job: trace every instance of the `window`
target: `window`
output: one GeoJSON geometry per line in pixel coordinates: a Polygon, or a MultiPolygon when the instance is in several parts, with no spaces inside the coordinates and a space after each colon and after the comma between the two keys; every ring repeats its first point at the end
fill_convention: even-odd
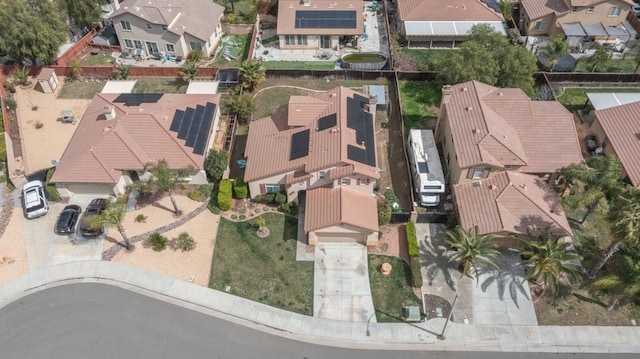
{"type": "Polygon", "coordinates": [[[321,180],[325,179],[325,171],[320,171],[319,174],[319,179],[321,180]]]}
{"type": "Polygon", "coordinates": [[[617,6],[612,6],[610,10],[608,16],[619,16],[620,12],[621,12],[621,8],[617,6]]]}
{"type": "Polygon", "coordinates": [[[197,49],[201,50],[202,48],[202,43],[198,42],[190,42],[190,46],[191,50],[197,50],[197,49]]]}
{"type": "Polygon", "coordinates": [[[477,168],[473,168],[472,178],[474,179],[483,178],[485,170],[485,168],[483,167],[475,167],[477,168]]]}
{"type": "Polygon", "coordinates": [[[142,42],[138,40],[134,40],[134,47],[137,49],[144,49],[143,43],[142,42]]]}
{"type": "Polygon", "coordinates": [[[285,38],[285,44],[288,45],[295,45],[295,39],[293,35],[286,35],[285,38]]]}
{"type": "Polygon", "coordinates": [[[162,25],[161,28],[164,32],[165,31],[168,29],[168,26],[166,25],[162,25]]]}
{"type": "Polygon", "coordinates": [[[594,7],[587,7],[586,13],[590,14],[594,12],[594,7]]]}
{"type": "Polygon", "coordinates": [[[175,52],[175,49],[173,44],[167,43],[166,42],[165,47],[167,52],[175,52]]]}
{"type": "Polygon", "coordinates": [[[572,13],[577,13],[578,9],[577,7],[572,7],[571,12],[572,13]]]}
{"type": "Polygon", "coordinates": [[[130,22],[126,21],[122,20],[124,21],[120,21],[120,24],[123,31],[132,31],[132,28],[130,22]]]}
{"type": "Polygon", "coordinates": [[[350,183],[350,179],[347,177],[343,178],[341,180],[341,185],[349,185],[350,183]]]}
{"type": "Polygon", "coordinates": [[[276,184],[269,184],[265,185],[265,192],[268,193],[279,193],[280,191],[280,185],[276,184]]]}
{"type": "Polygon", "coordinates": [[[542,21],[537,21],[534,26],[534,29],[537,30],[542,31],[546,29],[547,25],[547,21],[545,20],[540,20],[542,21]]]}
{"type": "Polygon", "coordinates": [[[298,45],[307,45],[307,36],[305,35],[298,35],[297,37],[298,45]]]}
{"type": "Polygon", "coordinates": [[[130,49],[134,48],[133,41],[129,39],[124,39],[125,44],[125,48],[132,48],[130,49]]]}
{"type": "Polygon", "coordinates": [[[368,185],[369,183],[369,179],[367,178],[359,178],[358,185],[368,185]]]}
{"type": "Polygon", "coordinates": [[[153,28],[152,24],[148,23],[146,23],[146,27],[148,30],[152,30],[153,28]]]}
{"type": "Polygon", "coordinates": [[[156,43],[147,41],[146,43],[145,41],[148,54],[155,54],[159,52],[159,49],[156,43]]]}

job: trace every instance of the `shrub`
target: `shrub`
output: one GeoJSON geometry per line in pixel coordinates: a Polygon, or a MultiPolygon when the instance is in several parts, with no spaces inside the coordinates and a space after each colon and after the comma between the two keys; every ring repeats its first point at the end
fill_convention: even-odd
{"type": "Polygon", "coordinates": [[[226,211],[231,209],[232,203],[232,182],[228,179],[224,179],[220,181],[217,198],[217,205],[222,211],[226,211]]]}
{"type": "Polygon", "coordinates": [[[187,59],[190,61],[196,62],[201,61],[204,57],[204,53],[202,49],[195,49],[188,53],[187,59]]]}
{"type": "Polygon", "coordinates": [[[234,190],[236,198],[240,199],[244,199],[247,198],[248,194],[248,188],[245,184],[238,186],[237,184],[235,185],[234,186],[234,190]]]}
{"type": "Polygon", "coordinates": [[[391,202],[387,199],[383,197],[382,198],[378,198],[377,207],[378,205],[378,221],[379,225],[385,225],[389,223],[390,223],[391,217],[391,202]]]}
{"type": "Polygon", "coordinates": [[[281,192],[277,194],[276,194],[275,198],[275,202],[280,205],[283,205],[287,200],[286,194],[285,194],[281,192]]]}
{"type": "Polygon", "coordinates": [[[239,216],[239,218],[242,222],[243,221],[247,219],[246,215],[242,214],[239,216]]]}
{"type": "Polygon", "coordinates": [[[216,150],[210,150],[205,160],[204,167],[205,170],[209,179],[213,181],[219,181],[223,175],[224,172],[228,166],[229,162],[229,153],[223,150],[218,151],[216,150]]]}
{"type": "Polygon", "coordinates": [[[275,199],[275,194],[273,193],[269,193],[265,195],[264,196],[264,202],[267,203],[273,203],[275,199]]]}
{"type": "Polygon", "coordinates": [[[259,203],[263,203],[264,201],[264,196],[262,195],[257,195],[251,200],[254,202],[259,203]]]}
{"type": "Polygon", "coordinates": [[[194,190],[194,191],[189,192],[188,196],[191,200],[195,201],[199,201],[201,197],[201,195],[199,191],[198,190],[194,190]]]}
{"type": "Polygon", "coordinates": [[[211,184],[206,184],[201,186],[197,189],[193,191],[189,192],[188,196],[191,200],[200,202],[204,202],[208,200],[210,197],[213,191],[214,186],[211,184]]]}
{"type": "Polygon", "coordinates": [[[399,205],[399,200],[398,198],[395,194],[393,190],[389,189],[385,191],[384,196],[389,202],[390,208],[392,212],[401,212],[402,210],[400,206],[399,205]]]}
{"type": "Polygon", "coordinates": [[[410,221],[405,224],[407,241],[408,251],[410,257],[418,256],[420,252],[418,241],[417,239],[415,223],[410,221]]]}
{"type": "Polygon", "coordinates": [[[218,207],[217,197],[219,192],[218,187],[214,187],[211,193],[210,200],[209,198],[208,208],[211,212],[215,214],[219,214],[223,211],[218,207]]]}
{"type": "Polygon", "coordinates": [[[56,187],[53,185],[49,183],[50,179],[53,175],[55,171],[56,167],[53,167],[48,170],[47,171],[45,179],[45,186],[46,196],[49,200],[54,202],[59,201],[62,199],[56,187]]]}
{"type": "Polygon", "coordinates": [[[145,223],[148,217],[142,214],[138,214],[135,218],[134,221],[137,223],[145,223]]]}
{"type": "Polygon", "coordinates": [[[418,288],[422,287],[423,283],[423,280],[420,268],[420,260],[418,256],[414,257],[411,257],[411,265],[412,285],[414,288],[418,288]]]}
{"type": "Polygon", "coordinates": [[[168,239],[164,236],[163,237],[160,233],[154,232],[147,240],[149,244],[153,250],[159,252],[165,249],[166,249],[167,243],[168,243],[168,239]]]}
{"type": "Polygon", "coordinates": [[[187,232],[183,232],[181,233],[180,233],[177,239],[177,246],[183,251],[189,251],[195,248],[196,244],[194,238],[190,236],[187,232]]]}
{"type": "Polygon", "coordinates": [[[283,211],[292,215],[296,215],[297,213],[297,206],[295,202],[289,202],[291,203],[286,203],[282,205],[282,209],[283,211]]]}

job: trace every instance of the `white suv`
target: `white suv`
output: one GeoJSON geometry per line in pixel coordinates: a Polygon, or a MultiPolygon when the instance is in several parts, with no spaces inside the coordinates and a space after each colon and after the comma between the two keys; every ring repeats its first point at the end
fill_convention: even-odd
{"type": "Polygon", "coordinates": [[[35,180],[37,181],[31,181],[24,185],[22,192],[22,196],[25,215],[28,219],[36,218],[45,215],[48,211],[49,207],[44,193],[43,182],[35,180]]]}

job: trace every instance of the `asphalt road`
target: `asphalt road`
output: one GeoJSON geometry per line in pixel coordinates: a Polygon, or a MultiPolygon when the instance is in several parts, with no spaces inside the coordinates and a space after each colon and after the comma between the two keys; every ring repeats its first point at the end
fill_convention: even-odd
{"type": "Polygon", "coordinates": [[[41,291],[9,304],[0,309],[0,358],[42,359],[131,358],[139,359],[178,358],[182,359],[199,358],[234,358],[249,359],[276,358],[280,359],[351,358],[357,359],[418,358],[541,359],[582,358],[588,359],[607,358],[638,358],[637,354],[622,355],[552,354],[409,351],[381,351],[345,349],[309,344],[269,334],[112,286],[100,284],[71,284],[41,291]]]}

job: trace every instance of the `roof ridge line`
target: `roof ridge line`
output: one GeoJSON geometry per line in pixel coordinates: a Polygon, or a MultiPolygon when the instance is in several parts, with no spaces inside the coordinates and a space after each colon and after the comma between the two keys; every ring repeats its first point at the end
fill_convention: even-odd
{"type": "Polygon", "coordinates": [[[110,178],[117,182],[119,178],[115,178],[111,175],[112,169],[107,168],[105,163],[101,156],[96,152],[95,153],[94,148],[92,145],[89,151],[91,154],[105,171],[110,178]]]}
{"type": "MultiPolygon", "coordinates": [[[[151,114],[151,116],[156,123],[168,136],[176,144],[189,159],[192,163],[196,169],[200,166],[192,159],[191,154],[186,151],[186,139],[184,145],[178,142],[177,133],[175,137],[169,132],[172,132],[160,123],[158,118],[156,118],[155,114],[151,114]]],[[[174,114],[175,116],[175,111],[178,109],[173,109],[174,114]]],[[[199,103],[196,105],[200,105],[199,103]]],[[[215,112],[214,110],[214,114],[215,116],[215,112]]],[[[213,127],[213,123],[212,121],[212,125],[213,127]]],[[[209,101],[206,102],[209,103],[209,101]]]]}
{"type": "MultiPolygon", "coordinates": [[[[546,214],[547,212],[537,204],[530,199],[519,187],[518,189],[519,186],[514,185],[509,176],[509,183],[520,193],[531,203],[542,212],[546,214]]],[[[550,220],[564,230],[566,229],[552,217],[547,215],[547,218],[552,219],[550,220]]],[[[534,177],[534,181],[538,180],[534,177]]],[[[532,175],[528,175],[526,176],[530,176],[532,175]]]]}

